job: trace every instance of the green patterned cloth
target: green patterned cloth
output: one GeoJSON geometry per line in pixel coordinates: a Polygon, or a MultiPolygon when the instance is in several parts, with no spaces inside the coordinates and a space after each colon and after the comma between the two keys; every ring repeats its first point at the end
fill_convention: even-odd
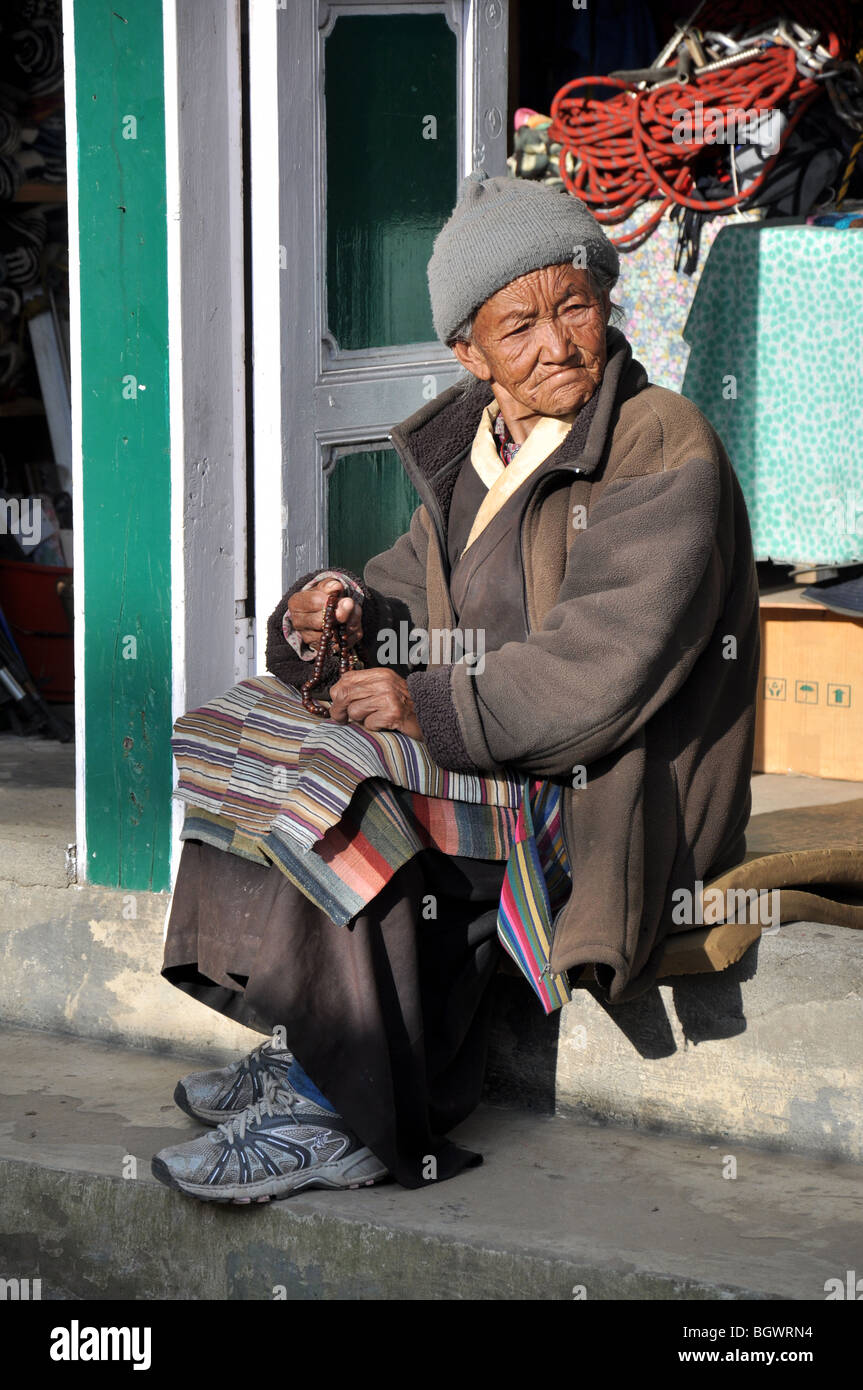
{"type": "Polygon", "coordinates": [[[698,405],[720,434],[740,479],[750,516],[756,558],[785,563],[845,564],[863,560],[863,236],[860,231],[810,226],[763,227],[752,223],[724,226],[713,243],[683,334],[691,349],[681,393],[698,405]]]}

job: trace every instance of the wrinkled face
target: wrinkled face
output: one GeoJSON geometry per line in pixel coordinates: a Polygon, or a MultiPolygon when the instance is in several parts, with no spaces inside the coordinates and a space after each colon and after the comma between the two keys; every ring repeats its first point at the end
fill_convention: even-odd
{"type": "Polygon", "coordinates": [[[498,386],[529,412],[557,417],[576,411],[592,397],[602,378],[606,360],[605,336],[610,306],[608,293],[597,294],[591,287],[588,272],[566,263],[546,267],[518,278],[494,294],[478,311],[474,320],[472,343],[456,343],[454,350],[464,366],[476,376],[498,386]]]}

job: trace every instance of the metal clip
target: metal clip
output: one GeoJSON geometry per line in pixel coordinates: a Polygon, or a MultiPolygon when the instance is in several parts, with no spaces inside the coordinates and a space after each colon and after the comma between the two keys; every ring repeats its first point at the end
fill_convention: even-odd
{"type": "Polygon", "coordinates": [[[703,45],[703,35],[699,29],[695,28],[688,31],[683,38],[692,60],[693,65],[696,70],[703,67],[710,61],[705,52],[703,45]]]}
{"type": "Polygon", "coordinates": [[[685,41],[678,47],[674,82],[684,85],[688,84],[692,75],[693,59],[685,41]]]}
{"type": "Polygon", "coordinates": [[[797,70],[804,77],[813,78],[819,75],[826,61],[830,60],[830,54],[817,44],[818,31],[809,32],[797,24],[793,24],[794,34],[787,20],[783,18],[778,22],[776,33],[778,40],[793,49],[797,58],[797,70]]]}
{"type": "Polygon", "coordinates": [[[863,74],[856,63],[848,61],[841,62],[837,61],[831,63],[823,74],[829,98],[838,118],[858,132],[863,128],[863,74]]]}

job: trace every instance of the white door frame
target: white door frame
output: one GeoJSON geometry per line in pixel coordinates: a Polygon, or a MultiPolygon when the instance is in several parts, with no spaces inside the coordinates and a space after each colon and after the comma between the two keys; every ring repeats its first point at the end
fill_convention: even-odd
{"type": "MultiPolygon", "coordinates": [[[[239,0],[164,0],[165,102],[171,454],[172,620],[172,702],[174,718],[219,694],[250,673],[246,611],[248,579],[246,483],[245,314],[242,133],[241,17],[239,0]]],[[[171,878],[177,874],[183,809],[175,800],[171,878]]]]}

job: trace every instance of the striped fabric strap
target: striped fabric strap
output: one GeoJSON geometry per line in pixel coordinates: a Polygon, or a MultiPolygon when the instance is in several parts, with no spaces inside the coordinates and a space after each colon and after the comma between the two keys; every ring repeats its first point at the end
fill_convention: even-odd
{"type": "Polygon", "coordinates": [[[560,823],[560,787],[550,782],[524,779],[513,844],[507,863],[497,919],[497,932],[502,945],[531,984],[547,1014],[559,1008],[572,997],[566,973],[552,973],[550,962],[553,915],[571,887],[570,869],[560,823]],[[534,829],[534,814],[540,826],[538,835],[534,829]]]}

